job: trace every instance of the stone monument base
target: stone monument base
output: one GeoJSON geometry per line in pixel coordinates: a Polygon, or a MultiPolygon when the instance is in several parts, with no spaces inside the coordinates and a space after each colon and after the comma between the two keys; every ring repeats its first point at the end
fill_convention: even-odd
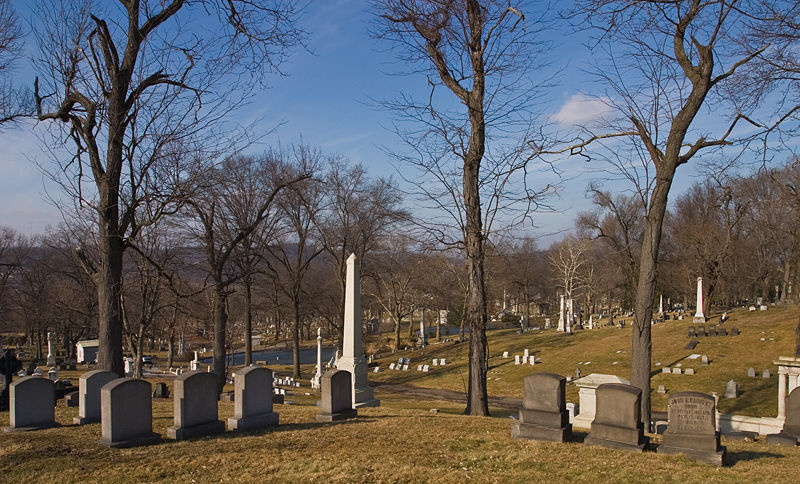
{"type": "Polygon", "coordinates": [[[217,420],[190,427],[176,427],[174,426],[167,428],[167,437],[179,441],[193,438],[219,434],[223,433],[225,430],[225,425],[221,420],[217,420]]]}
{"type": "Polygon", "coordinates": [[[73,424],[76,425],[83,425],[87,424],[100,422],[100,418],[77,417],[73,417],[73,424]]]}
{"type": "Polygon", "coordinates": [[[674,455],[675,454],[682,454],[692,459],[706,462],[718,466],[723,466],[726,456],[726,448],[721,446],[719,451],[703,450],[694,448],[678,447],[662,444],[657,448],[657,453],[662,454],[674,455]]]}
{"type": "Polygon", "coordinates": [[[102,438],[96,442],[98,443],[111,448],[125,448],[142,446],[159,444],[161,441],[161,434],[151,432],[151,433],[146,434],[134,437],[135,438],[116,441],[112,441],[107,439],[102,438]]]}
{"type": "Polygon", "coordinates": [[[513,423],[511,431],[511,437],[545,441],[562,442],[560,443],[568,442],[572,436],[572,426],[568,424],[566,427],[560,428],[551,427],[521,422],[518,421],[513,423]]]}
{"type": "Polygon", "coordinates": [[[774,444],[792,446],[797,446],[798,442],[798,438],[796,436],[792,435],[782,432],[775,434],[768,434],[766,437],[766,442],[769,444],[774,444]]]}
{"type": "Polygon", "coordinates": [[[380,400],[374,398],[373,391],[372,387],[366,386],[368,387],[356,388],[355,391],[355,397],[353,406],[354,408],[371,407],[380,407],[380,400]]]}
{"type": "Polygon", "coordinates": [[[344,420],[357,417],[357,409],[348,409],[340,412],[328,413],[321,413],[317,414],[317,421],[324,422],[331,422],[344,420]]]}
{"type": "Polygon", "coordinates": [[[700,317],[696,316],[694,317],[693,318],[693,323],[697,323],[702,324],[706,323],[706,318],[704,317],[700,317]]]}
{"type": "Polygon", "coordinates": [[[240,419],[232,418],[228,418],[227,423],[227,429],[231,431],[247,431],[258,430],[279,425],[279,416],[276,412],[263,413],[265,414],[251,415],[240,419]]]}
{"type": "Polygon", "coordinates": [[[644,436],[641,427],[637,430],[593,422],[590,435],[585,438],[584,443],[588,445],[594,445],[637,452],[642,452],[649,442],[649,438],[644,436]]]}
{"type": "Polygon", "coordinates": [[[3,427],[3,432],[23,432],[39,430],[57,427],[60,427],[60,424],[56,422],[52,422],[50,423],[36,425],[19,427],[15,427],[9,426],[3,427]]]}

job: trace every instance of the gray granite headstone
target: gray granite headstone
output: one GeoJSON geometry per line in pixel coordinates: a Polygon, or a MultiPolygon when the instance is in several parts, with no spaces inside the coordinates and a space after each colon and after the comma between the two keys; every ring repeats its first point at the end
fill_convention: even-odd
{"type": "Polygon", "coordinates": [[[167,384],[164,382],[156,382],[155,387],[153,391],[153,398],[165,399],[169,397],[169,390],[167,384]]]}
{"type": "Polygon", "coordinates": [[[519,412],[519,420],[512,424],[511,434],[512,438],[522,438],[547,441],[565,442],[571,439],[572,429],[566,407],[565,391],[566,379],[560,375],[549,373],[535,373],[525,377],[523,384],[523,405],[519,412]]]}
{"type": "Polygon", "coordinates": [[[762,372],[762,378],[767,379],[769,379],[771,376],[770,370],[766,369],[762,372]]]}
{"type": "Polygon", "coordinates": [[[272,371],[264,367],[250,366],[236,371],[235,380],[234,417],[228,419],[227,424],[228,430],[235,430],[246,431],[266,428],[275,426],[279,424],[279,415],[273,411],[273,383],[272,371]]]}
{"type": "Polygon", "coordinates": [[[36,376],[26,376],[11,383],[9,387],[9,416],[10,426],[4,429],[8,431],[22,431],[42,429],[56,426],[54,409],[55,405],[55,386],[52,380],[36,376]]]}
{"type": "Polygon", "coordinates": [[[747,371],[747,376],[750,377],[756,377],[755,371],[754,368],[750,367],[747,371]]]}
{"type": "Polygon", "coordinates": [[[79,410],[78,417],[73,417],[73,424],[80,425],[100,421],[101,415],[101,388],[106,384],[118,378],[118,376],[115,372],[100,370],[94,370],[82,374],[79,379],[79,410]]]}
{"type": "Polygon", "coordinates": [[[691,458],[704,461],[722,467],[726,453],[726,449],[720,445],[720,435],[716,430],[715,397],[696,392],[679,392],[671,395],[668,399],[668,426],[663,435],[663,442],[658,448],[657,452],[663,454],[684,454],[691,458]]]}
{"type": "Polygon", "coordinates": [[[699,341],[695,339],[691,340],[685,347],[686,350],[694,350],[697,345],[698,345],[699,341]]]}
{"type": "Polygon", "coordinates": [[[800,386],[791,391],[785,402],[785,411],[786,419],[782,431],[777,434],[769,434],[766,439],[767,443],[775,443],[785,445],[797,445],[800,435],[800,386]]]}
{"type": "Polygon", "coordinates": [[[218,419],[218,385],[217,374],[195,370],[184,373],[175,379],[174,388],[174,425],[167,429],[167,436],[176,440],[180,440],[223,433],[225,428],[224,423],[218,419]]]}
{"type": "Polygon", "coordinates": [[[152,432],[152,409],[151,386],[147,381],[130,378],[118,378],[104,385],[101,389],[101,438],[98,442],[103,445],[117,448],[156,444],[162,440],[160,434],[152,432]]]}
{"type": "Polygon", "coordinates": [[[737,336],[739,335],[739,331],[738,329],[734,327],[735,328],[731,328],[730,333],[731,336],[737,336]]]}
{"type": "Polygon", "coordinates": [[[642,452],[650,439],[644,436],[644,428],[641,422],[641,389],[633,386],[621,383],[606,383],[598,386],[595,392],[596,398],[596,416],[591,425],[591,431],[584,441],[587,445],[595,445],[626,450],[642,452]]]}
{"type": "Polygon", "coordinates": [[[321,399],[320,403],[321,411],[317,416],[318,421],[332,422],[357,417],[357,410],[353,408],[351,373],[344,370],[330,370],[321,377],[321,399]]]}

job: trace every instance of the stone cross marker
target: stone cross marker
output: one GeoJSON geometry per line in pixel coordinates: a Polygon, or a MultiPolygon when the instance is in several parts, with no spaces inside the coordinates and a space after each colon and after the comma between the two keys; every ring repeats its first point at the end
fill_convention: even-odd
{"type": "Polygon", "coordinates": [[[147,381],[130,378],[119,378],[108,383],[101,388],[101,438],[98,442],[109,447],[119,448],[155,444],[161,441],[160,434],[152,432],[152,408],[151,385],[147,381]]]}
{"type": "Polygon", "coordinates": [[[697,277],[697,298],[696,296],[697,307],[696,312],[693,319],[693,322],[698,323],[705,323],[706,319],[703,312],[703,281],[702,277],[697,277]]]}
{"type": "Polygon", "coordinates": [[[81,375],[79,379],[79,410],[78,417],[73,417],[73,424],[80,425],[100,421],[101,415],[101,388],[106,384],[118,378],[117,374],[113,372],[101,370],[93,370],[81,375]]]}
{"type": "Polygon", "coordinates": [[[229,430],[236,430],[247,431],[275,426],[279,425],[279,415],[273,411],[273,372],[267,368],[255,366],[250,366],[236,371],[235,382],[234,417],[228,419],[227,426],[229,430]]]}
{"type": "Polygon", "coordinates": [[[668,399],[668,426],[663,435],[663,442],[658,448],[657,452],[664,454],[684,454],[691,458],[707,462],[719,466],[723,465],[726,453],[725,447],[720,446],[720,436],[716,429],[714,397],[696,392],[679,392],[671,395],[668,399]]]}
{"type": "Polygon", "coordinates": [[[366,407],[376,407],[380,405],[380,401],[374,398],[372,388],[368,385],[367,374],[367,364],[362,347],[362,331],[360,293],[360,272],[359,263],[354,253],[347,260],[344,325],[343,355],[336,361],[336,368],[349,372],[352,376],[352,396],[353,408],[366,407]]]}
{"type": "Polygon", "coordinates": [[[224,432],[225,427],[223,422],[218,419],[218,401],[217,378],[216,374],[200,371],[189,371],[182,374],[175,379],[173,391],[174,395],[174,425],[167,429],[167,436],[178,441],[203,436],[219,434],[224,432]]]}
{"type": "Polygon", "coordinates": [[[330,422],[357,417],[357,410],[353,408],[351,386],[351,374],[344,370],[330,370],[323,375],[321,383],[321,398],[320,405],[321,411],[317,416],[318,421],[330,422]]]}
{"type": "Polygon", "coordinates": [[[596,445],[638,452],[642,452],[649,442],[649,438],[644,436],[644,428],[640,420],[641,389],[630,385],[619,383],[608,383],[597,386],[596,393],[597,406],[595,418],[591,425],[591,431],[583,442],[588,445],[596,445]]]}
{"type": "Polygon", "coordinates": [[[551,373],[535,373],[525,377],[524,384],[523,406],[519,410],[519,420],[513,423],[511,431],[511,437],[548,441],[565,442],[570,440],[572,435],[572,428],[566,408],[565,391],[566,379],[559,375],[551,373]]]}

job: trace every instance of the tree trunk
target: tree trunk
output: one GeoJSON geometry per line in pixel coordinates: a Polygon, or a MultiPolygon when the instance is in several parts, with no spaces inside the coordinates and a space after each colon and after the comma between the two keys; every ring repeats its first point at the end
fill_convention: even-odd
{"type": "Polygon", "coordinates": [[[300,363],[299,359],[300,345],[300,295],[298,290],[293,295],[293,352],[293,376],[296,380],[300,378],[300,363]]]}
{"type": "Polygon", "coordinates": [[[134,354],[134,365],[133,378],[142,378],[142,362],[144,343],[144,331],[145,323],[140,321],[139,327],[137,335],[137,342],[138,342],[136,350],[134,354]]]}
{"type": "Polygon", "coordinates": [[[99,221],[99,250],[100,262],[98,271],[95,275],[98,293],[98,334],[99,344],[97,356],[98,368],[104,370],[113,372],[124,378],[124,367],[122,357],[122,323],[121,314],[122,268],[123,246],[121,238],[118,233],[118,219],[117,190],[108,188],[110,195],[105,193],[101,185],[101,204],[102,210],[99,221]]]}
{"type": "Polygon", "coordinates": [[[224,288],[219,281],[212,286],[212,307],[214,326],[213,353],[213,371],[218,379],[218,393],[221,393],[226,381],[226,349],[225,345],[226,339],[226,325],[227,321],[226,302],[226,296],[224,292],[224,288]]]}
{"type": "Polygon", "coordinates": [[[173,368],[174,350],[174,343],[175,337],[174,332],[170,332],[167,341],[167,368],[173,368]]]}
{"type": "Polygon", "coordinates": [[[252,282],[250,276],[246,275],[243,280],[244,315],[244,332],[245,350],[244,365],[249,367],[252,363],[252,307],[251,286],[252,282]]]}
{"type": "Polygon", "coordinates": [[[400,347],[400,327],[401,317],[398,315],[394,317],[395,322],[394,327],[395,351],[399,351],[400,347]]]}
{"type": "Polygon", "coordinates": [[[785,303],[789,301],[788,292],[788,288],[790,283],[791,275],[792,265],[788,257],[784,266],[784,271],[782,285],[781,296],[780,301],[785,303]]]}
{"type": "Polygon", "coordinates": [[[650,385],[652,358],[651,323],[656,282],[658,257],[663,222],[667,204],[668,194],[674,174],[674,168],[662,176],[658,176],[650,200],[650,205],[645,222],[645,229],[641,251],[639,278],[636,292],[634,322],[632,333],[632,356],[631,383],[642,390],[641,407],[641,420],[648,432],[650,428],[650,385]]]}

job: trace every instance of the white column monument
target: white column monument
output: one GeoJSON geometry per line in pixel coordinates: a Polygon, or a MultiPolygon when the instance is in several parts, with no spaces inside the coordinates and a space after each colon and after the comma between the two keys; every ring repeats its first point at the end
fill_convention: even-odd
{"type": "Polygon", "coordinates": [[[575,323],[574,316],[574,302],[572,298],[566,300],[566,323],[565,332],[571,334],[573,329],[574,321],[575,323]]]}
{"type": "Polygon", "coordinates": [[[561,294],[560,299],[560,307],[559,320],[558,324],[557,331],[564,332],[566,323],[565,318],[565,296],[561,294]]]}
{"type": "Polygon", "coordinates": [[[367,365],[362,348],[362,331],[360,297],[359,264],[354,253],[347,260],[344,326],[343,354],[336,362],[336,368],[347,371],[351,373],[353,408],[366,407],[376,407],[380,405],[380,401],[374,398],[372,388],[368,386],[367,373],[367,365]]]}
{"type": "Polygon", "coordinates": [[[52,332],[48,332],[47,335],[48,348],[47,365],[49,366],[53,366],[56,364],[55,353],[55,336],[52,332]]]}
{"type": "Polygon", "coordinates": [[[322,343],[321,328],[318,328],[317,343],[317,362],[315,375],[311,378],[311,385],[312,389],[318,390],[321,388],[320,384],[322,373],[322,343]]]}
{"type": "Polygon", "coordinates": [[[663,316],[664,312],[663,305],[663,295],[664,294],[660,295],[659,306],[659,315],[663,316]]]}
{"type": "Polygon", "coordinates": [[[424,310],[424,308],[420,308],[420,346],[424,348],[427,344],[427,339],[425,331],[424,310]]]}
{"type": "Polygon", "coordinates": [[[697,291],[696,304],[697,308],[693,320],[694,323],[705,323],[706,319],[703,312],[703,282],[702,277],[697,277],[697,291]]]}

